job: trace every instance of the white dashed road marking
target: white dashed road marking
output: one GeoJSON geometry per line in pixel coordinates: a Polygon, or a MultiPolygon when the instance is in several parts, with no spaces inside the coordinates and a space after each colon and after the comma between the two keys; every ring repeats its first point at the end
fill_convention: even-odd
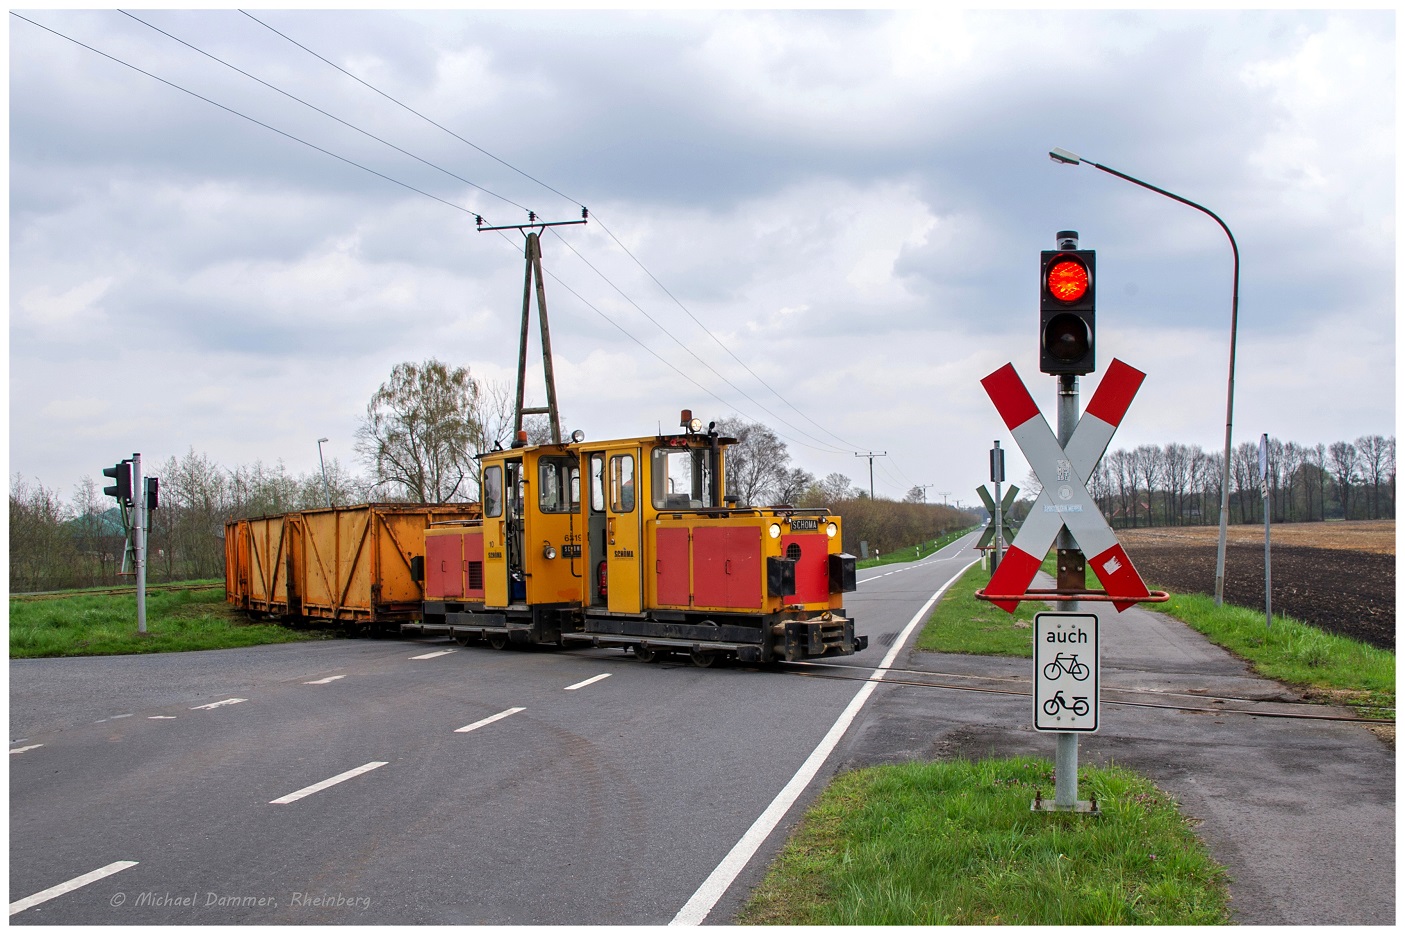
{"type": "Polygon", "coordinates": [[[9,753],[12,755],[36,749],[45,745],[41,743],[42,744],[35,744],[17,748],[10,749],[9,753]]]}
{"type": "Polygon", "coordinates": [[[274,800],[268,804],[288,804],[375,769],[388,764],[384,761],[373,761],[274,800]]]}
{"type": "Polygon", "coordinates": [[[10,904],[8,913],[12,916],[27,909],[136,865],[138,861],[118,861],[10,904]]]}
{"type": "Polygon", "coordinates": [[[454,732],[466,733],[488,725],[522,711],[526,709],[522,707],[514,707],[499,713],[457,729],[454,732]]]}
{"type": "Polygon", "coordinates": [[[333,681],[344,678],[346,675],[334,675],[318,680],[306,682],[303,684],[314,685],[328,684],[333,681]]]}
{"type": "Polygon", "coordinates": [[[457,650],[451,649],[446,649],[411,657],[412,660],[420,660],[429,659],[455,652],[457,650]]]}
{"type": "Polygon", "coordinates": [[[564,690],[573,691],[582,688],[609,677],[611,673],[604,673],[566,687],[564,690]]]}
{"type": "Polygon", "coordinates": [[[247,699],[239,698],[231,698],[220,701],[204,705],[196,706],[192,707],[191,710],[209,710],[224,706],[233,705],[247,701],[247,699]]]}

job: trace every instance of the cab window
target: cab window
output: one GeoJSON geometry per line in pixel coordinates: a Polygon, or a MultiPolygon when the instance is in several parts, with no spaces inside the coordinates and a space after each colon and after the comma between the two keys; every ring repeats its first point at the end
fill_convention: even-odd
{"type": "Polygon", "coordinates": [[[538,485],[539,507],[543,513],[562,513],[573,512],[578,505],[579,495],[579,482],[578,469],[573,466],[569,459],[543,457],[538,464],[538,485]]]}
{"type": "Polygon", "coordinates": [[[500,465],[492,465],[485,468],[483,474],[483,501],[485,515],[489,517],[497,517],[502,515],[503,503],[502,469],[500,465]]]}
{"type": "Polygon", "coordinates": [[[652,451],[652,497],[654,508],[661,510],[702,509],[711,502],[713,485],[710,468],[709,452],[699,449],[658,447],[652,451]]]}
{"type": "Polygon", "coordinates": [[[610,458],[610,491],[611,511],[617,513],[633,512],[635,505],[635,463],[633,455],[615,455],[610,458]]]}

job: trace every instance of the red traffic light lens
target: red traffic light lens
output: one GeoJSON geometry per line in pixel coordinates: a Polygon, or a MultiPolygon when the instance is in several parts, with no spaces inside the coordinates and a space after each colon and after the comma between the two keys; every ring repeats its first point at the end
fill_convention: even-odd
{"type": "Polygon", "coordinates": [[[1069,303],[1082,299],[1087,293],[1090,283],[1087,267],[1082,263],[1073,259],[1060,259],[1051,265],[1046,275],[1046,287],[1052,296],[1062,302],[1069,303]]]}

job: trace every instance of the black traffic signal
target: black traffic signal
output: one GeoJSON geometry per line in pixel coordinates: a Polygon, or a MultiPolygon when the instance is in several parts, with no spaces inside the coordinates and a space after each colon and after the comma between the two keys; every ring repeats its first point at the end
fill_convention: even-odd
{"type": "Polygon", "coordinates": [[[130,503],[132,498],[132,466],[130,461],[125,460],[112,467],[103,469],[104,476],[114,478],[115,484],[103,488],[104,495],[116,498],[120,504],[125,503],[130,503]]]}
{"type": "Polygon", "coordinates": [[[146,509],[149,511],[155,511],[158,507],[159,481],[157,477],[152,476],[144,478],[144,483],[146,494],[146,509]]]}
{"type": "Polygon", "coordinates": [[[1040,370],[1048,374],[1086,374],[1095,370],[1095,250],[1077,250],[1077,233],[1065,231],[1056,235],[1063,249],[1041,252],[1040,311],[1040,370]]]}

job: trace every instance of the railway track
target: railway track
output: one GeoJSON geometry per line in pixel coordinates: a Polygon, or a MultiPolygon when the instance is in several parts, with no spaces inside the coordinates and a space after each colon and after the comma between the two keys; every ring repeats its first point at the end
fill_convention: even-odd
{"type": "MultiPolygon", "coordinates": [[[[78,596],[95,595],[114,595],[135,594],[136,590],[135,585],[110,588],[54,591],[13,593],[9,594],[10,600],[31,601],[52,600],[78,596]]],[[[169,591],[195,591],[224,589],[224,583],[213,584],[183,584],[147,585],[147,593],[169,591]]]]}

